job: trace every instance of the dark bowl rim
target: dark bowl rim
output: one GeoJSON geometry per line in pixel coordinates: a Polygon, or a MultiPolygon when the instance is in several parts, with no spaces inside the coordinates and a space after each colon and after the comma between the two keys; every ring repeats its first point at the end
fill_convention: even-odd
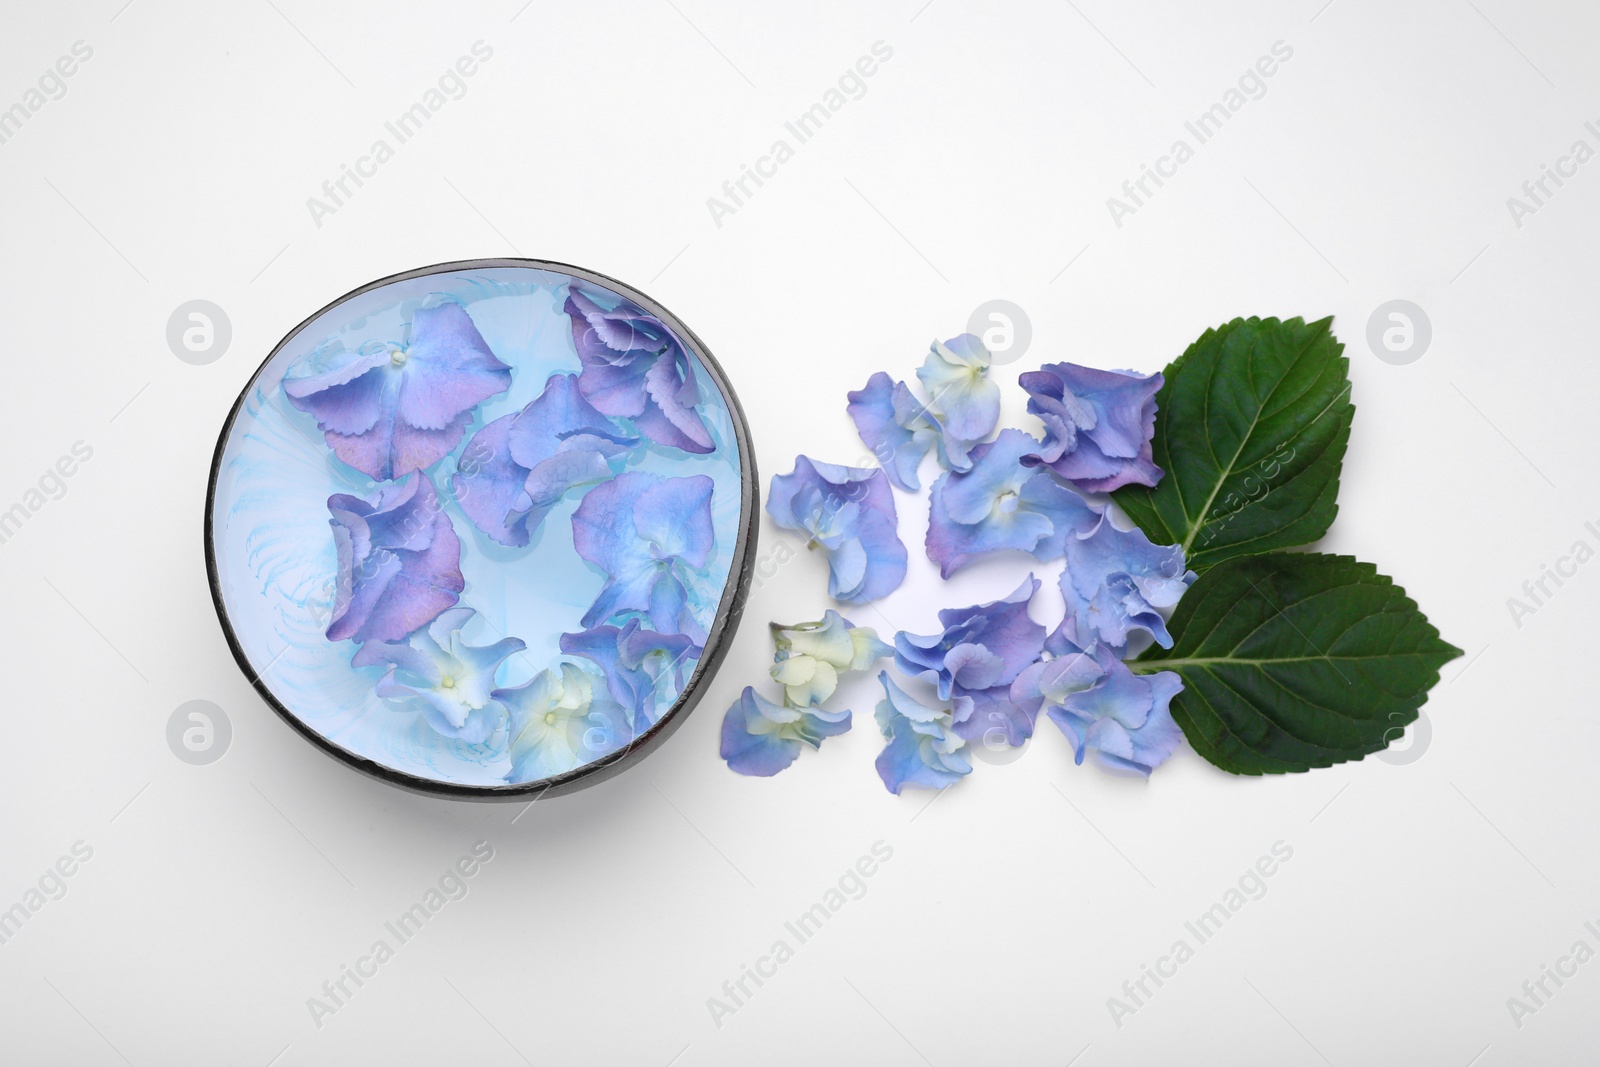
{"type": "Polygon", "coordinates": [[[633,287],[600,272],[560,262],[513,257],[448,261],[392,274],[352,289],[305,318],[280,340],[247,379],[222,426],[210,467],[204,513],[204,550],[209,589],[228,646],[246,679],[277,715],[328,756],[391,785],[430,796],[469,800],[502,801],[561,795],[607,780],[656,750],[677,729],[699,703],[732,643],[749,592],[758,534],[758,478],[748,425],[741,405],[722,368],[699,337],[663,305],[633,287]],[[223,457],[239,415],[252,390],[279,352],[318,318],[358,296],[385,286],[427,276],[499,268],[532,269],[562,274],[609,289],[633,301],[663,321],[692,352],[727,402],[740,461],[741,505],[739,528],[727,581],[700,658],[675,702],[651,727],[618,751],[553,777],[502,786],[481,786],[437,781],[391,768],[340,746],[311,727],[281,703],[254,668],[237,637],[223,599],[216,560],[213,516],[223,457]]]}

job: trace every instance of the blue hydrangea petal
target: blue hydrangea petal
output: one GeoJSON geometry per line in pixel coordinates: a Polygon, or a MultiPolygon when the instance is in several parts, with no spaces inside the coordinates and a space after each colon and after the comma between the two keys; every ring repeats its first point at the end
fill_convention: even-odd
{"type": "Polygon", "coordinates": [[[1012,686],[999,685],[981,690],[957,689],[957,694],[970,698],[973,702],[973,712],[965,719],[953,724],[953,729],[972,745],[982,744],[990,748],[999,747],[1000,743],[1012,747],[1019,746],[1032,736],[1039,704],[1025,701],[1020,703],[1012,698],[1012,686]]]}
{"type": "Polygon", "coordinates": [[[861,603],[881,598],[896,589],[905,578],[907,555],[899,536],[892,490],[885,472],[816,462],[802,455],[797,457],[793,473],[773,477],[766,506],[769,515],[779,526],[807,534],[811,543],[827,552],[830,565],[830,595],[837,601],[861,603]]]}
{"type": "Polygon", "coordinates": [[[928,406],[940,413],[945,434],[959,442],[980,442],[993,432],[998,423],[1000,408],[1000,392],[998,386],[987,377],[992,357],[975,335],[964,334],[944,342],[934,342],[917,375],[928,398],[928,406]]]}
{"type": "Polygon", "coordinates": [[[1108,492],[1127,484],[1155,485],[1164,474],[1151,458],[1156,406],[1155,397],[1165,381],[1160,373],[1148,376],[1058,363],[1021,375],[1019,381],[1030,396],[1028,410],[1040,418],[1046,429],[1044,445],[1027,462],[1049,465],[1057,474],[1089,492],[1108,492]]]}
{"type": "Polygon", "coordinates": [[[1087,535],[1068,538],[1065,544],[1066,565],[1060,584],[1068,609],[1053,641],[1064,641],[1083,648],[1100,641],[1116,649],[1124,649],[1133,631],[1147,630],[1163,648],[1172,644],[1161,609],[1173,607],[1196,575],[1185,567],[1181,546],[1155,546],[1140,529],[1118,530],[1107,516],[1087,535]]]}
{"type": "Polygon", "coordinates": [[[939,435],[924,410],[903,382],[892,382],[886,373],[876,372],[862,389],[849,392],[847,409],[863,442],[878,460],[893,484],[904,491],[915,492],[921,487],[917,469],[939,435]]]}
{"type": "Polygon", "coordinates": [[[746,687],[724,717],[721,730],[720,755],[736,773],[753,776],[771,776],[791,766],[805,744],[818,749],[825,738],[847,732],[851,726],[850,711],[830,712],[820,709],[800,709],[776,704],[762,697],[750,687],[746,687]]]}

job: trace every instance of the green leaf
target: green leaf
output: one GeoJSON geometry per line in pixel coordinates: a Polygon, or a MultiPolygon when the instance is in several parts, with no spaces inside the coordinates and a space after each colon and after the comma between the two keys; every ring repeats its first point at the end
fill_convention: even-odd
{"type": "Polygon", "coordinates": [[[1346,556],[1281,552],[1224,561],[1199,577],[1182,597],[1169,626],[1176,635],[1172,649],[1153,648],[1128,665],[1138,672],[1173,670],[1183,677],[1184,689],[1173,701],[1171,712],[1197,753],[1235,775],[1295,772],[1357,759],[1388,746],[1416,716],[1442,665],[1462,653],[1444,640],[1403,590],[1371,566],[1346,556]]]}
{"type": "Polygon", "coordinates": [[[1307,544],[1323,536],[1334,519],[1340,469],[1355,407],[1349,401],[1348,362],[1330,329],[1331,318],[1313,322],[1249,318],[1207,331],[1165,370],[1165,383],[1159,394],[1152,458],[1166,472],[1157,487],[1127,486],[1115,492],[1114,499],[1156,544],[1181,544],[1189,565],[1199,572],[1228,558],[1307,544]]]}

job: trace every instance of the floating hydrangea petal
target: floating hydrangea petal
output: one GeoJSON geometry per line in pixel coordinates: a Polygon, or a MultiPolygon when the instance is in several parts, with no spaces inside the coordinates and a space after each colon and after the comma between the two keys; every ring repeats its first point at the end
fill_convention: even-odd
{"type": "Polygon", "coordinates": [[[766,506],[769,516],[781,527],[807,534],[810,546],[826,552],[830,568],[829,595],[839,602],[863,603],[884,597],[900,585],[906,575],[907,551],[899,538],[893,492],[884,472],[813,461],[798,455],[793,473],[773,476],[766,506]]]}
{"type": "Polygon", "coordinates": [[[1010,550],[1030,552],[1043,561],[1059,557],[1070,533],[1093,527],[1101,511],[1068,488],[1053,481],[1047,472],[1022,465],[1022,457],[1038,448],[1037,440],[1019,430],[1005,429],[994,441],[973,448],[971,470],[943,474],[934,484],[930,497],[930,521],[925,543],[928,557],[940,565],[941,575],[947,578],[977,558],[996,552],[1010,550]]]}
{"type": "Polygon", "coordinates": [[[467,646],[460,633],[475,614],[470,608],[452,608],[402,643],[374,641],[363,644],[351,661],[354,667],[388,665],[388,671],[376,686],[376,693],[395,710],[421,712],[435,732],[473,744],[487,740],[505,719],[506,709],[492,698],[496,674],[505,658],[527,647],[519,638],[505,638],[487,646],[467,646]]]}
{"type": "Polygon", "coordinates": [[[700,647],[685,634],[663,634],[642,628],[638,619],[630,619],[622,627],[600,626],[575,634],[563,634],[560,640],[561,651],[590,659],[602,672],[611,698],[626,710],[632,733],[641,733],[660,718],[661,695],[680,693],[688,668],[699,655],[700,647]]]}
{"type": "Polygon", "coordinates": [[[493,690],[492,697],[505,707],[509,715],[508,754],[512,766],[505,780],[514,783],[534,781],[565,773],[616,750],[632,737],[622,707],[595,690],[596,679],[574,664],[564,663],[556,669],[544,669],[520,687],[493,690]]]}
{"type": "Polygon", "coordinates": [[[1039,417],[1046,427],[1044,444],[1024,462],[1048,465],[1060,476],[1087,492],[1108,492],[1129,484],[1155,486],[1164,473],[1151,459],[1156,407],[1155,397],[1165,381],[1161,373],[1145,376],[1127,372],[1102,370],[1060,362],[1019,376],[1020,383],[1030,396],[1028,410],[1039,417]]]}
{"type": "Polygon", "coordinates": [[[427,624],[456,603],[466,584],[459,567],[460,545],[447,514],[442,510],[431,481],[419,472],[400,482],[380,486],[371,498],[336,493],[328,501],[338,560],[334,610],[327,632],[328,640],[396,641],[427,624]]]}
{"type": "MultiPolygon", "coordinates": [[[[1000,390],[987,376],[993,358],[979,339],[973,334],[963,334],[943,342],[934,342],[917,376],[922,384],[930,407],[939,413],[944,434],[958,444],[970,444],[985,440],[997,427],[1000,410],[1000,390]]],[[[965,449],[947,449],[947,458],[954,469],[963,469],[958,465],[965,449]]]]}
{"type": "Polygon", "coordinates": [[[628,471],[588,491],[571,518],[577,554],[606,573],[606,583],[581,621],[587,628],[627,612],[647,614],[654,629],[662,634],[686,634],[701,645],[707,636],[690,605],[690,593],[715,544],[710,506],[714,483],[707,475],[668,478],[642,471],[628,471]]]}
{"type": "Polygon", "coordinates": [[[967,741],[954,730],[955,723],[968,719],[974,710],[971,697],[954,697],[948,707],[936,708],[916,700],[892,681],[886,670],[878,675],[887,695],[877,705],[875,718],[888,743],[874,763],[880,777],[889,791],[898,795],[905,787],[941,788],[952,784],[970,772],[972,767],[966,751],[967,741]]]}
{"type": "Polygon", "coordinates": [[[631,418],[639,431],[655,443],[702,455],[716,448],[696,409],[700,394],[690,357],[664,323],[627,299],[620,299],[609,309],[574,284],[563,307],[570,319],[575,349],[584,367],[577,385],[598,410],[608,415],[631,418]]]}
{"type": "Polygon", "coordinates": [[[291,404],[315,418],[329,446],[341,460],[377,481],[391,480],[432,465],[459,445],[476,405],[510,387],[510,368],[494,356],[464,308],[452,302],[414,312],[406,344],[371,343],[356,353],[343,348],[318,350],[282,382],[291,404]]]}
{"type": "Polygon", "coordinates": [[[1087,534],[1066,540],[1066,566],[1059,583],[1068,608],[1063,620],[1047,646],[1058,653],[1063,643],[1085,649],[1098,641],[1118,650],[1126,648],[1131,633],[1144,629],[1164,648],[1172,644],[1161,609],[1172,609],[1196,575],[1186,569],[1181,546],[1155,546],[1140,529],[1118,530],[1107,515],[1087,534]]]}
{"type": "Polygon", "coordinates": [[[570,489],[611,477],[607,459],[631,448],[637,440],[619,434],[609,418],[597,411],[579,392],[575,375],[552,375],[541,395],[519,412],[496,419],[477,432],[464,449],[451,485],[462,508],[484,534],[501,543],[516,547],[525,546],[550,509],[570,489]]]}
{"type": "Polygon", "coordinates": [[[803,744],[819,749],[823,739],[849,731],[852,724],[850,711],[831,712],[818,708],[803,708],[778,705],[760,696],[750,687],[746,687],[724,717],[721,732],[720,754],[732,770],[743,775],[769,777],[789,767],[799,755],[803,744]]]}
{"type": "Polygon", "coordinates": [[[903,490],[914,493],[920,489],[918,466],[939,438],[939,429],[933,417],[903,382],[892,382],[887,374],[878,371],[870,377],[865,387],[848,393],[848,411],[862,440],[878,460],[893,484],[903,490]]]}

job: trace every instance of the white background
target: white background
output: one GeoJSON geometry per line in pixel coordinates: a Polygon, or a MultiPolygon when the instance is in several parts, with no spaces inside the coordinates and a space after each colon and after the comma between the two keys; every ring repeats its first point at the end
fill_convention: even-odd
{"type": "MultiPolygon", "coordinates": [[[[94,56],[0,151],[4,316],[0,510],[81,439],[94,455],[0,550],[6,697],[0,907],[10,906],[77,840],[94,854],[0,951],[7,1061],[86,1064],[591,1063],[1305,1063],[1580,1063],[1596,1038],[1600,962],[1589,962],[1518,1028],[1506,1002],[1600,921],[1593,637],[1600,564],[1589,563],[1518,627],[1506,604],[1600,520],[1593,455],[1599,162],[1588,165],[1518,227],[1505,202],[1600,120],[1599,13],[1587,5],[1474,0],[1189,4],[894,2],[352,4],[105,2],[10,7],[0,42],[0,108],[81,40],[94,56]],[[1449,665],[1425,710],[1432,735],[1419,757],[1264,780],[1233,780],[1185,749],[1146,784],[1080,766],[1050,725],[1017,763],[979,768],[948,796],[886,794],[873,772],[870,678],[840,692],[859,725],[773,781],[737,778],[716,757],[721,710],[769,664],[766,620],[815,618],[825,606],[823,560],[796,558],[758,588],[732,653],[701,707],[661,751],[611,783],[530,808],[439,802],[370,781],[313,751],[260,702],[229,657],[205,584],[200,528],[207,465],[226,410],[263,356],[300,319],[357,284],[430,262],[514,253],[581,264],[640,286],[690,323],[728,370],[752,423],[763,481],[804,453],[850,463],[860,456],[842,396],[878,368],[909,376],[932,338],[958,334],[981,302],[1003,296],[1031,315],[1033,347],[999,379],[1051,359],[1156,371],[1206,327],[1240,314],[1336,316],[1358,407],[1330,549],[1359,555],[1398,580],[1466,656],[1449,665]],[[470,887],[319,1027],[306,1002],[479,839],[496,851],[470,887]],[[494,56],[395,158],[319,227],[305,205],[479,39],[494,56]],[[1281,39],[1294,56],[1143,208],[1116,226],[1105,203],[1281,39]],[[718,227],[705,204],[880,39],[894,56],[767,184],[718,227]],[[719,1028],[706,1005],[878,840],[894,849],[867,887],[719,1028]],[[1120,1028],[1106,1005],[1280,839],[1294,858],[1120,1028]],[[167,717],[193,698],[224,707],[234,738],[220,762],[191,767],[167,748],[167,717]],[[233,342],[211,365],[181,363],[164,340],[169,313],[196,297],[226,309],[233,342]],[[1409,366],[1380,362],[1365,342],[1372,310],[1399,297],[1427,310],[1433,344],[1409,366]]],[[[899,496],[914,569],[905,589],[855,621],[927,631],[935,608],[1002,596],[1026,567],[985,564],[941,588],[919,550],[924,514],[899,496]]]]}

